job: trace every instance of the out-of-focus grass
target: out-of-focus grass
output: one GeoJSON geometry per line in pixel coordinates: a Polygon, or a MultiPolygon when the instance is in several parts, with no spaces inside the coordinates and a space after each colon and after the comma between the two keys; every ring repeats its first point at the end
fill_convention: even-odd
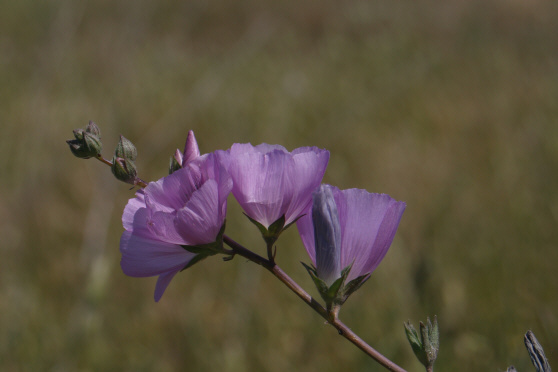
{"type": "MultiPolygon", "coordinates": [[[[153,371],[299,371],[382,370],[342,338],[263,270],[238,258],[227,264],[214,257],[176,276],[159,304],[151,301],[155,280],[124,277],[119,268],[120,213],[133,191],[113,180],[103,164],[73,158],[63,141],[91,118],[100,124],[108,157],[121,132],[138,146],[140,175],[148,180],[165,176],[169,154],[182,145],[188,129],[194,129],[203,153],[229,147],[233,142],[280,143],[290,149],[309,144],[330,149],[332,158],[324,180],[342,188],[357,187],[387,193],[408,205],[391,251],[369,281],[344,307],[340,317],[368,342],[406,369],[420,370],[404,338],[403,320],[416,322],[438,313],[442,334],[438,368],[450,371],[503,370],[511,363],[525,372],[531,366],[521,338],[526,329],[533,329],[553,365],[558,365],[558,279],[555,268],[558,257],[558,41],[557,4],[550,1],[488,1],[346,2],[104,1],[0,2],[0,212],[3,217],[0,226],[0,364],[2,371],[153,371]]],[[[316,294],[299,261],[308,261],[294,228],[279,241],[278,261],[297,281],[316,294]]],[[[230,236],[255,249],[264,247],[231,198],[227,230],[230,236]]]]}

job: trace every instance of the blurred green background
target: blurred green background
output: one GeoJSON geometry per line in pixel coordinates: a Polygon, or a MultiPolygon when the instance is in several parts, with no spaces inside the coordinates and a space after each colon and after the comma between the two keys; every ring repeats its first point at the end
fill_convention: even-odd
{"type": "MultiPolygon", "coordinates": [[[[113,179],[108,168],[97,161],[73,158],[64,141],[73,137],[71,131],[93,120],[101,127],[106,157],[110,157],[120,133],[138,145],[140,177],[151,181],[166,175],[169,156],[183,145],[188,129],[194,129],[202,152],[229,148],[233,142],[278,143],[290,149],[311,144],[331,150],[331,159],[324,181],[345,188],[358,187],[406,201],[407,208],[391,250],[366,285],[345,304],[340,317],[367,342],[406,369],[420,371],[403,333],[403,322],[409,319],[415,324],[437,313],[442,332],[438,371],[503,371],[512,363],[521,371],[533,370],[523,344],[523,333],[532,328],[552,363],[558,369],[558,228],[558,2],[541,0],[447,1],[198,1],[0,1],[0,251],[0,367],[1,371],[379,371],[384,369],[350,344],[268,273],[240,257],[226,264],[216,256],[176,276],[159,304],[153,302],[154,279],[127,278],[118,267],[122,208],[135,191],[113,179]]],[[[301,285],[317,295],[300,261],[309,262],[294,227],[278,241],[278,263],[301,285]]],[[[230,199],[227,234],[258,252],[265,251],[259,236],[230,199]]]]}

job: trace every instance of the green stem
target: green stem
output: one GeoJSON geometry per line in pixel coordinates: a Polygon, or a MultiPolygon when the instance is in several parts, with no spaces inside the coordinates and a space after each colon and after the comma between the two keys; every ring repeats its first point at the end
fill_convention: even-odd
{"type": "Polygon", "coordinates": [[[348,327],[338,319],[336,315],[332,317],[330,313],[319,303],[313,298],[293,280],[277,265],[271,260],[266,259],[247,249],[224,234],[223,242],[233,249],[235,253],[267,269],[308,305],[334,327],[335,327],[340,335],[344,337],[387,369],[391,371],[400,372],[407,372],[384,356],[365,342],[348,327]]]}

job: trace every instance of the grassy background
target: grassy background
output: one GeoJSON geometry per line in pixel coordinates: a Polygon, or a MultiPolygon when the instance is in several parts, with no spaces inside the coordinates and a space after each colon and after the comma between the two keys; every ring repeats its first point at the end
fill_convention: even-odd
{"type": "MultiPolygon", "coordinates": [[[[127,278],[120,270],[118,248],[121,210],[134,192],[114,179],[101,163],[73,158],[64,141],[91,119],[100,125],[108,158],[121,132],[138,146],[141,177],[152,181],[165,175],[170,154],[183,144],[188,129],[194,129],[202,152],[228,148],[233,142],[278,143],[290,149],[312,144],[332,151],[325,181],[343,188],[357,187],[388,194],[408,204],[392,249],[369,281],[344,307],[340,317],[374,347],[408,370],[420,371],[403,334],[403,320],[417,322],[437,313],[442,331],[439,371],[503,370],[512,363],[521,371],[533,370],[522,342],[524,331],[532,328],[554,366],[558,368],[558,228],[558,4],[543,0],[459,1],[253,1],[14,1],[0,0],[0,268],[0,364],[2,371],[379,371],[383,369],[339,336],[298,299],[263,270],[238,258],[228,264],[215,257],[178,275],[157,305],[152,299],[155,280],[127,278]]],[[[299,261],[308,261],[294,228],[279,241],[278,263],[311,293],[317,294],[299,261]]],[[[264,252],[259,238],[231,198],[227,233],[248,247],[264,252]]]]}

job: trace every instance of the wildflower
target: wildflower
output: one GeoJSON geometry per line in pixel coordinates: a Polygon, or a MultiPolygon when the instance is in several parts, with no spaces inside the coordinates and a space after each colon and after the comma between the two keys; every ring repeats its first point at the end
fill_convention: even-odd
{"type": "Polygon", "coordinates": [[[250,144],[235,144],[226,153],[222,152],[233,182],[232,192],[248,217],[254,222],[261,225],[262,235],[268,228],[271,232],[271,240],[274,241],[282,231],[302,215],[308,208],[311,202],[312,191],[321,183],[329,158],[329,151],[313,147],[302,147],[289,152],[283,146],[275,145],[261,144],[255,147],[250,144]]]}
{"type": "Polygon", "coordinates": [[[297,221],[297,226],[302,240],[315,268],[307,267],[318,288],[322,287],[326,293],[321,292],[329,306],[335,303],[341,304],[366,281],[385,255],[393,239],[405,207],[405,203],[396,201],[388,195],[370,193],[365,190],[355,189],[341,190],[329,185],[322,185],[314,192],[312,210],[297,221]]]}
{"type": "Polygon", "coordinates": [[[130,199],[124,211],[122,219],[125,230],[121,238],[120,249],[122,254],[121,267],[126,275],[137,277],[159,276],[155,291],[155,302],[159,300],[171,280],[178,272],[211,255],[222,252],[222,236],[224,228],[228,195],[232,187],[231,179],[219,162],[215,154],[206,154],[190,161],[182,168],[156,182],[151,183],[143,190],[138,191],[135,198],[130,199]]]}

